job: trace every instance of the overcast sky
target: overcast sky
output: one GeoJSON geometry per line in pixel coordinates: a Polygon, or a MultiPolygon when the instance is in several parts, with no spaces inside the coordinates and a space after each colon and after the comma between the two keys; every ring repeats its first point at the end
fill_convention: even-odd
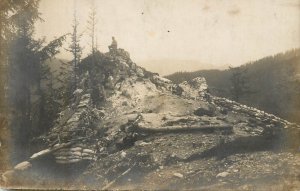
{"type": "MultiPolygon", "coordinates": [[[[300,0],[174,0],[95,0],[95,7],[97,11],[97,35],[100,51],[108,51],[107,47],[111,42],[111,36],[115,36],[119,46],[130,52],[132,59],[138,63],[147,60],[195,60],[201,63],[221,66],[226,65],[237,65],[294,48],[300,47],[300,0]]],[[[36,24],[36,37],[45,36],[47,40],[72,31],[71,27],[74,5],[77,9],[80,25],[79,29],[83,34],[81,41],[82,46],[89,50],[87,24],[87,20],[91,5],[91,1],[87,0],[41,0],[40,7],[41,15],[45,22],[36,24]]],[[[59,57],[69,58],[69,54],[64,52],[59,57]]]]}

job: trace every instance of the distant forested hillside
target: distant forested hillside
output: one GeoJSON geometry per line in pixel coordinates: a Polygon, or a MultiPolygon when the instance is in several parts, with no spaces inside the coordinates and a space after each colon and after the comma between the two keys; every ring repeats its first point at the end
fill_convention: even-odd
{"type": "MultiPolygon", "coordinates": [[[[243,77],[246,81],[248,93],[242,95],[238,101],[245,104],[256,107],[273,114],[278,115],[286,119],[300,123],[300,49],[294,49],[284,53],[280,53],[276,55],[266,57],[256,61],[247,63],[238,68],[243,72],[243,77]]],[[[232,79],[234,74],[233,69],[229,69],[225,70],[203,70],[192,72],[178,72],[166,77],[176,83],[179,83],[183,81],[192,79],[198,76],[202,76],[206,78],[210,91],[214,95],[234,99],[232,91],[234,84],[232,79]]]]}

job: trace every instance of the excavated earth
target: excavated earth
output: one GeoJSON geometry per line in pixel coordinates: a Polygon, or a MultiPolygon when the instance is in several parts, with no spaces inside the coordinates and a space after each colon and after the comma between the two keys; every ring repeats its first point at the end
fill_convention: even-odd
{"type": "MultiPolygon", "coordinates": [[[[224,98],[220,98],[210,95],[204,78],[199,77],[191,81],[177,85],[166,79],[147,71],[133,64],[128,55],[120,54],[114,55],[104,55],[105,58],[113,58],[111,62],[122,72],[110,72],[111,76],[107,76],[102,83],[107,84],[104,88],[107,93],[102,106],[97,108],[92,105],[89,88],[83,85],[76,91],[74,103],[64,110],[57,121],[57,125],[46,135],[42,137],[41,152],[33,157],[66,143],[71,144],[37,160],[32,160],[30,169],[22,170],[15,170],[13,174],[13,184],[6,184],[37,188],[100,189],[185,189],[208,190],[300,190],[300,156],[299,149],[300,127],[278,117],[224,98]]],[[[82,81],[88,78],[86,73],[81,76],[82,81]]]]}

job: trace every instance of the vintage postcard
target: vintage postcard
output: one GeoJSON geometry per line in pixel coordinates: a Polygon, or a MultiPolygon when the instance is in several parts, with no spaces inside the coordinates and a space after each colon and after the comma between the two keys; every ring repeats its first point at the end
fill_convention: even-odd
{"type": "Polygon", "coordinates": [[[18,189],[43,190],[250,190],[297,191],[300,187],[300,0],[75,0],[0,0],[0,190],[18,189]]]}

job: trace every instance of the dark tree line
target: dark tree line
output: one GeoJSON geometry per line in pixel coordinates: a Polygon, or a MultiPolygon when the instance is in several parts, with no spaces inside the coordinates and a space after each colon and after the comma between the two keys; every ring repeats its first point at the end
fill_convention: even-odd
{"type": "Polygon", "coordinates": [[[44,106],[47,101],[41,86],[42,79],[46,77],[48,73],[47,67],[43,64],[45,60],[51,58],[59,52],[59,48],[65,39],[65,35],[60,37],[47,44],[41,39],[37,40],[33,38],[34,28],[34,23],[39,20],[42,20],[38,11],[39,0],[33,0],[15,1],[12,0],[8,1],[1,1],[1,16],[0,20],[1,30],[1,66],[6,66],[6,70],[7,76],[2,76],[5,80],[6,84],[2,87],[7,89],[6,111],[11,114],[9,123],[11,131],[13,150],[13,159],[18,160],[28,154],[23,151],[30,151],[29,144],[31,138],[36,135],[44,131],[43,121],[48,121],[47,110],[44,106]]]}
{"type": "Polygon", "coordinates": [[[247,68],[243,67],[230,67],[229,71],[231,72],[230,82],[231,82],[230,92],[232,96],[232,99],[236,101],[240,101],[240,99],[244,97],[249,95],[249,94],[253,93],[249,85],[249,81],[248,77],[247,68]]]}

